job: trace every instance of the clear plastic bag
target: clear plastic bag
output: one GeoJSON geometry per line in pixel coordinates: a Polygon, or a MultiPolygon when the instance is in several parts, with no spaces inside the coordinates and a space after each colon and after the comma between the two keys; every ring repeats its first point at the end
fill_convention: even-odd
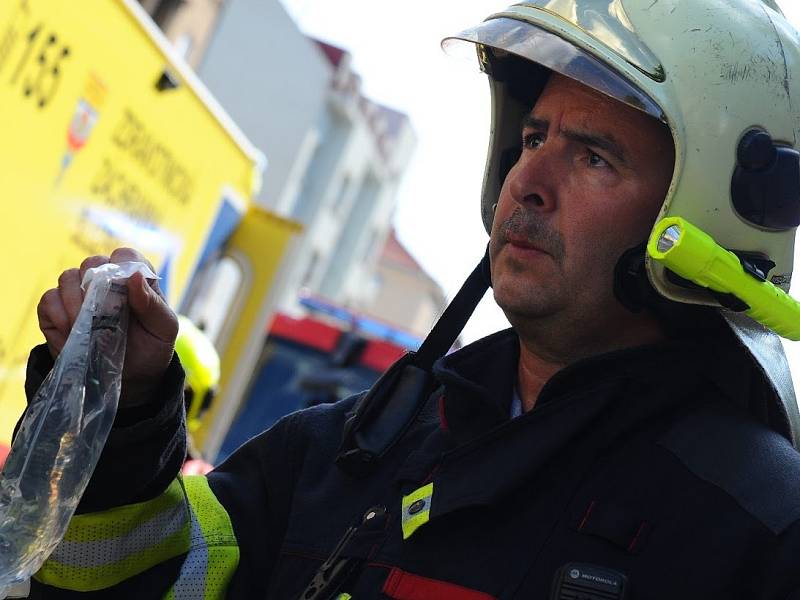
{"type": "Polygon", "coordinates": [[[96,466],[114,420],[120,393],[128,323],[127,287],[124,282],[137,271],[151,279],[156,277],[145,264],[136,262],[117,264],[109,263],[88,271],[83,282],[84,290],[88,286],[80,313],[54,366],[29,405],[0,477],[0,599],[6,596],[12,586],[26,580],[39,569],[61,540],[96,466]]]}

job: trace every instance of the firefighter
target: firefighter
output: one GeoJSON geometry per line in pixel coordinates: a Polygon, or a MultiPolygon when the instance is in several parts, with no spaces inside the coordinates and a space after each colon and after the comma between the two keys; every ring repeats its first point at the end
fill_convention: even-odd
{"type": "Polygon", "coordinates": [[[175,343],[175,351],[185,372],[185,406],[188,435],[188,453],[187,460],[182,470],[183,474],[205,474],[214,467],[204,460],[201,452],[195,445],[192,436],[202,425],[202,420],[211,407],[217,395],[220,378],[220,358],[213,343],[200,328],[184,315],[178,315],[179,330],[175,343]]]}
{"type": "MultiPolygon", "coordinates": [[[[249,443],[208,476],[176,478],[185,450],[180,365],[168,356],[173,316],[155,292],[132,280],[150,302],[131,305],[159,356],[130,355],[128,376],[137,391],[123,404],[103,458],[65,539],[37,575],[34,592],[45,598],[114,594],[120,598],[456,598],[467,599],[516,598],[787,599],[800,597],[800,464],[797,408],[778,336],[748,316],[753,309],[734,293],[708,290],[667,270],[644,251],[650,231],[662,217],[682,217],[736,253],[743,269],[775,289],[789,286],[795,229],[800,221],[800,155],[795,148],[800,117],[800,47],[797,34],[767,0],[535,0],[514,6],[445,42],[470,47],[490,81],[493,117],[481,212],[490,240],[488,252],[418,352],[402,358],[367,394],[292,414],[249,443]],[[444,356],[489,283],[513,327],[444,356]],[[125,472],[109,466],[137,449],[125,472]]],[[[69,313],[58,301],[78,294],[68,279],[39,306],[48,348],[33,352],[29,386],[47,373],[69,313]]],[[[133,250],[119,250],[109,260],[141,260],[133,250]]],[[[109,259],[90,258],[82,269],[109,259]]]]}
{"type": "Polygon", "coordinates": [[[187,317],[183,315],[178,315],[179,330],[175,343],[175,351],[179,358],[185,374],[186,408],[188,429],[190,433],[197,431],[201,424],[201,420],[212,404],[217,394],[220,377],[220,359],[212,341],[187,317]]]}

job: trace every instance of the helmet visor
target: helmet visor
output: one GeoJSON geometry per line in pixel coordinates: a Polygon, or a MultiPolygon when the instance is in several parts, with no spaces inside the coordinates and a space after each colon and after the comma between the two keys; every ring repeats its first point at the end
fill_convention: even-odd
{"type": "Polygon", "coordinates": [[[498,17],[484,22],[480,25],[443,40],[442,47],[450,55],[461,55],[466,51],[474,54],[476,45],[483,68],[488,61],[485,53],[492,52],[497,56],[508,53],[536,63],[560,74],[573,79],[615,99],[642,111],[666,123],[666,117],[657,103],[616,71],[599,60],[594,56],[556,35],[529,23],[507,17],[498,17]]]}

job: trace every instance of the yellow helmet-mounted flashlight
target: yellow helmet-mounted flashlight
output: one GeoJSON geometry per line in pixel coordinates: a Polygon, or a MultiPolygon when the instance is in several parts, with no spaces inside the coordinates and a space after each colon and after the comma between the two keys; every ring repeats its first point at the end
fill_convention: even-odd
{"type": "Polygon", "coordinates": [[[753,264],[717,244],[713,238],[681,217],[669,217],[661,220],[653,229],[647,248],[650,257],[680,277],[717,295],[729,295],[738,300],[738,308],[745,311],[750,317],[784,337],[795,341],[800,340],[800,303],[765,278],[766,274],[753,264]]]}

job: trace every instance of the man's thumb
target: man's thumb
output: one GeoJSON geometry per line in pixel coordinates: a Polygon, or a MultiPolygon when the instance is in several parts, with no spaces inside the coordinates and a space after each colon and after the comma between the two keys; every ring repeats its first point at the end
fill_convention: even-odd
{"type": "Polygon", "coordinates": [[[177,317],[162,296],[154,290],[141,273],[136,273],[128,279],[128,297],[130,309],[143,328],[153,336],[165,342],[173,343],[177,335],[178,327],[177,317]]]}

